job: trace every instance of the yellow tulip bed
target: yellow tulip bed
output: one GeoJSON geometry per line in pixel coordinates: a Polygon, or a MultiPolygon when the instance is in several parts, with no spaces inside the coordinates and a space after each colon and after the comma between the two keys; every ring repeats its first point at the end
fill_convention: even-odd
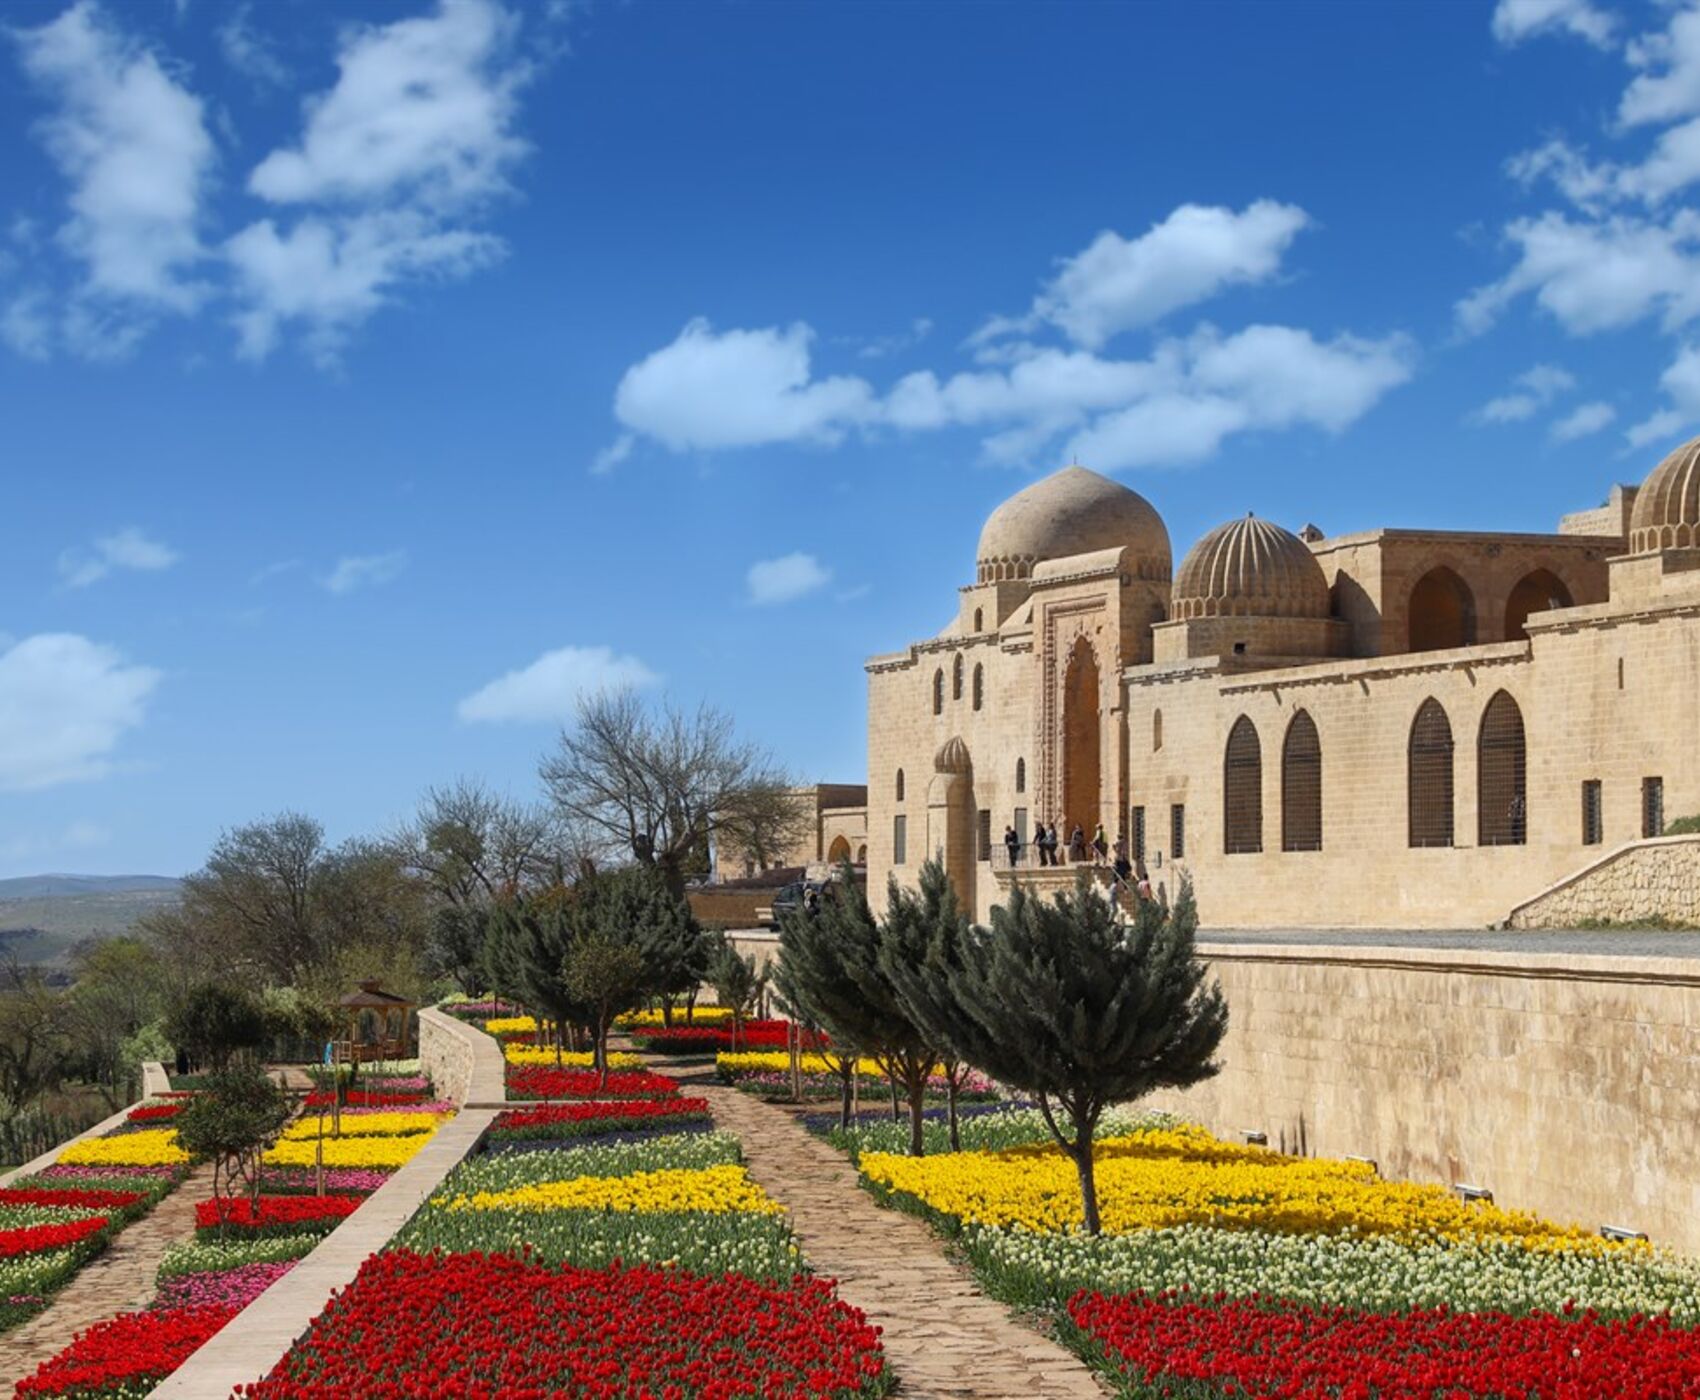
{"type": "Polygon", "coordinates": [[[145,1129],[140,1131],[115,1133],[72,1144],[59,1154],[57,1163],[67,1166],[130,1167],[174,1167],[187,1165],[190,1155],[179,1146],[176,1129],[145,1129]]]}
{"type": "MultiPolygon", "coordinates": [[[[716,1067],[722,1079],[733,1084],[749,1076],[769,1074],[789,1074],[791,1069],[790,1055],[784,1051],[719,1052],[716,1057],[716,1067]]],[[[837,1061],[816,1053],[805,1053],[800,1056],[801,1073],[816,1075],[837,1074],[837,1061]]],[[[864,1057],[857,1059],[856,1072],[859,1076],[880,1077],[881,1071],[876,1061],[864,1057]]]]}
{"type": "Polygon", "coordinates": [[[313,1167],[321,1163],[328,1168],[347,1168],[392,1171],[406,1164],[434,1136],[434,1131],[388,1136],[375,1135],[331,1137],[328,1126],[321,1159],[318,1138],[285,1138],[274,1144],[263,1156],[263,1165],[270,1167],[313,1167]]]}
{"type": "MultiPolygon", "coordinates": [[[[388,1136],[431,1132],[452,1115],[436,1112],[397,1112],[345,1113],[341,1116],[340,1131],[341,1137],[372,1136],[388,1136]]],[[[284,1140],[313,1139],[320,1134],[320,1116],[301,1117],[290,1124],[281,1135],[284,1140]]],[[[326,1114],[324,1120],[327,1132],[331,1121],[330,1115],[326,1114]]]]}
{"type": "Polygon", "coordinates": [[[713,1213],[736,1212],[766,1215],[783,1215],[783,1208],[752,1181],[743,1165],[723,1164],[700,1169],[639,1170],[623,1176],[582,1176],[451,1197],[434,1202],[447,1210],[509,1210],[548,1211],[577,1209],[630,1212],[697,1211],[713,1213]]]}
{"type": "MultiPolygon", "coordinates": [[[[557,1052],[551,1047],[507,1042],[503,1048],[506,1062],[511,1065],[534,1066],[559,1066],[571,1068],[587,1068],[592,1066],[593,1056],[588,1052],[557,1052]]],[[[615,1051],[609,1053],[608,1060],[610,1069],[624,1070],[641,1068],[643,1062],[637,1054],[615,1051]]]]}

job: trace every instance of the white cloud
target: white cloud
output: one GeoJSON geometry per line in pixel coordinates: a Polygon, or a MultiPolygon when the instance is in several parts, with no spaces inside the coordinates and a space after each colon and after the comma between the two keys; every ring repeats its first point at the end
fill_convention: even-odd
{"type": "Polygon", "coordinates": [[[147,699],[157,685],[161,674],[152,668],[125,664],[117,651],[74,634],[39,634],[14,644],[0,654],[0,790],[30,790],[101,777],[111,769],[110,756],[125,733],[142,723],[147,699]]]}
{"type": "Polygon", "coordinates": [[[242,77],[264,88],[281,88],[288,85],[292,76],[288,68],[278,56],[271,40],[255,28],[252,22],[252,5],[243,2],[234,9],[216,31],[220,51],[227,64],[242,77]]]}
{"type": "Polygon", "coordinates": [[[105,578],[117,570],[152,572],[167,569],[177,562],[179,554],[167,545],[150,538],[137,527],[132,526],[96,540],[91,548],[66,550],[59,556],[58,569],[65,586],[76,588],[88,586],[105,578]]]}
{"type": "Polygon", "coordinates": [[[1677,434],[1689,420],[1680,412],[1669,409],[1662,409],[1655,412],[1646,419],[1628,428],[1623,435],[1630,448],[1639,448],[1660,440],[1670,438],[1677,434]]]}
{"type": "Polygon", "coordinates": [[[549,722],[569,718],[580,698],[600,691],[647,687],[657,684],[661,678],[636,657],[616,653],[606,646],[582,647],[569,646],[544,653],[527,667],[506,673],[458,702],[458,717],[466,723],[549,722]]]}
{"type": "Polygon", "coordinates": [[[1599,432],[1612,423],[1617,416],[1615,407],[1603,401],[1593,401],[1579,406],[1567,415],[1553,423],[1549,431],[1549,436],[1554,442],[1565,443],[1599,432]]]}
{"type": "Polygon", "coordinates": [[[1261,199],[1239,213],[1222,206],[1181,205],[1139,237],[1128,239],[1111,230],[1102,231],[1084,250],[1064,260],[1060,271],[1035,300],[1031,311],[1023,318],[995,318],[974,335],[977,344],[1014,332],[1028,332],[1045,322],[1057,326],[1078,344],[1094,350],[1120,332],[1148,325],[1179,309],[1208,299],[1230,285],[1265,282],[1278,273],[1282,258],[1295,236],[1311,222],[1302,208],[1261,199]]]}
{"type": "Polygon", "coordinates": [[[91,0],[82,0],[46,26],[14,32],[26,73],[53,100],[54,110],[38,127],[52,158],[71,185],[71,217],[58,232],[61,245],[85,265],[81,295],[115,300],[147,310],[192,311],[207,291],[190,276],[204,255],[198,231],[203,198],[216,155],[199,100],[170,76],[154,54],[123,35],[91,0]]]}
{"type": "Polygon", "coordinates": [[[877,337],[859,341],[851,340],[846,343],[856,344],[858,359],[878,359],[912,348],[927,339],[933,330],[933,321],[926,317],[917,317],[912,321],[908,330],[902,333],[877,337]]]}
{"type": "Polygon", "coordinates": [[[111,833],[96,823],[85,820],[74,820],[62,829],[47,833],[34,832],[0,842],[0,858],[12,862],[43,860],[63,854],[86,851],[108,844],[111,833]]]}
{"type": "Polygon", "coordinates": [[[1626,430],[1625,437],[1631,447],[1640,447],[1652,442],[1672,437],[1687,425],[1700,419],[1700,345],[1691,344],[1681,347],[1672,362],[1661,374],[1660,385],[1668,400],[1667,405],[1626,430]]]}
{"type": "Polygon", "coordinates": [[[811,380],[810,345],[814,333],[805,325],[716,332],[704,318],[689,322],[674,341],[626,370],[615,394],[615,415],[627,430],[656,439],[674,451],[725,449],[781,442],[837,442],[848,427],[866,419],[872,409],[872,390],[866,381],[851,376],[811,380]]]}
{"type": "Polygon", "coordinates": [[[1610,48],[1616,23],[1612,15],[1586,0],[1499,0],[1491,20],[1495,38],[1508,45],[1542,33],[1568,32],[1600,48],[1610,48]]]}
{"type": "Polygon", "coordinates": [[[1617,116],[1623,127],[1665,122],[1700,113],[1700,13],[1691,7],[1676,10],[1665,32],[1640,36],[1629,44],[1625,57],[1639,73],[1628,85],[1620,101],[1617,116]]]}
{"type": "Polygon", "coordinates": [[[750,567],[747,574],[748,599],[754,605],[771,605],[794,601],[825,586],[832,579],[831,571],[822,566],[812,554],[795,552],[775,559],[757,562],[750,567]]]}
{"type": "Polygon", "coordinates": [[[1575,388],[1575,377],[1560,367],[1548,364],[1536,364],[1515,379],[1515,392],[1492,399],[1469,416],[1470,422],[1495,425],[1527,420],[1556,397],[1575,388]]]}
{"type": "Polygon", "coordinates": [[[407,560],[406,552],[399,550],[372,555],[341,557],[330,573],[322,581],[322,586],[332,594],[343,595],[363,587],[382,585],[394,580],[405,568],[407,560]]]}
{"type": "Polygon", "coordinates": [[[598,452],[592,460],[590,471],[593,475],[605,475],[610,473],[619,465],[628,459],[635,446],[636,440],[634,434],[626,433],[621,435],[612,443],[598,452]]]}
{"type": "Polygon", "coordinates": [[[48,358],[51,352],[53,332],[47,293],[42,288],[29,288],[12,297],[0,314],[0,338],[16,353],[23,357],[40,361],[48,358]]]}
{"type": "Polygon", "coordinates": [[[335,86],[306,102],[301,142],[269,153],[249,175],[250,191],[273,204],[304,210],[290,228],[264,218],[241,230],[225,244],[244,306],[235,317],[244,356],[261,359],[274,348],[284,326],[295,321],[306,327],[309,352],[321,363],[333,362],[348,333],[385,303],[402,281],[461,278],[502,258],[506,248],[499,236],[467,226],[469,218],[508,187],[507,174],[528,148],[514,132],[518,94],[532,70],[516,53],[517,18],[494,0],[441,0],[435,13],[382,25],[357,25],[344,32],[335,86]]]}

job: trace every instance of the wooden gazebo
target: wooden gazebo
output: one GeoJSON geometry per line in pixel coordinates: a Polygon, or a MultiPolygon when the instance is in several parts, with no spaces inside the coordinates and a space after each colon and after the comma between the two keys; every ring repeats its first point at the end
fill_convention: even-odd
{"type": "Polygon", "coordinates": [[[344,1021],[344,1061],[355,1064],[367,1061],[399,1060],[410,1058],[412,1016],[418,1004],[381,988],[377,979],[361,981],[357,990],[342,997],[339,1003],[344,1021]]]}

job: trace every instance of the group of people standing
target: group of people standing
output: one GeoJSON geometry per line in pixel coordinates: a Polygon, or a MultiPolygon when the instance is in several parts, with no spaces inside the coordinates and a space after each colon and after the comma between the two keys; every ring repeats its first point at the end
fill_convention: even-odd
{"type": "MultiPolygon", "coordinates": [[[[1066,845],[1066,864],[1111,864],[1119,882],[1133,889],[1142,897],[1150,897],[1149,878],[1143,868],[1137,869],[1131,859],[1125,834],[1118,834],[1112,851],[1104,826],[1099,821],[1089,842],[1081,825],[1077,823],[1072,826],[1066,845]]],[[[1061,833],[1065,823],[1040,823],[1034,829],[1032,844],[1037,853],[1037,864],[1043,868],[1065,865],[1061,833]]],[[[1021,866],[1024,846],[1020,835],[1013,826],[1007,826],[1003,837],[1012,870],[1021,866]]]]}

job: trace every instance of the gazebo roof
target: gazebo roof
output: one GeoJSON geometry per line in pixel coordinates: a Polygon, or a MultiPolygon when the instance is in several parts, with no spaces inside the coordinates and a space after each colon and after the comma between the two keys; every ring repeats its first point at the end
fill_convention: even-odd
{"type": "Polygon", "coordinates": [[[415,1004],[407,999],[383,990],[375,979],[360,982],[358,990],[342,997],[339,1002],[340,1007],[350,1009],[379,1009],[412,1008],[415,1004]]]}

